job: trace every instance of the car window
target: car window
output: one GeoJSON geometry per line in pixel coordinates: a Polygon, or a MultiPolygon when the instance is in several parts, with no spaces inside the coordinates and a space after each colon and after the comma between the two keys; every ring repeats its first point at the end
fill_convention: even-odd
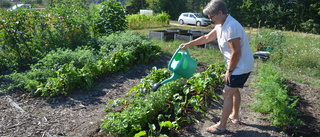
{"type": "Polygon", "coordinates": [[[184,17],[188,17],[188,14],[183,14],[184,17]]]}
{"type": "Polygon", "coordinates": [[[199,18],[203,18],[204,16],[203,15],[199,13],[195,13],[194,15],[199,18]]]}
{"type": "Polygon", "coordinates": [[[196,17],[192,14],[190,14],[190,17],[196,17]]]}

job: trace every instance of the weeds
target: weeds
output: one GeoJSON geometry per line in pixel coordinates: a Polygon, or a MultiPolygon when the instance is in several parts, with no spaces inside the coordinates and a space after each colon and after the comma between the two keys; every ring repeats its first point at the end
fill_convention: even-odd
{"type": "Polygon", "coordinates": [[[259,71],[259,74],[257,78],[259,80],[254,85],[261,91],[255,94],[256,100],[254,103],[250,104],[250,107],[255,111],[265,114],[269,114],[267,119],[271,121],[273,125],[280,127],[284,129],[290,128],[292,127],[296,128],[305,124],[301,120],[297,118],[300,113],[294,108],[299,100],[291,96],[288,96],[287,91],[287,87],[283,84],[283,80],[281,75],[276,70],[274,65],[269,64],[267,65],[263,65],[259,71]]]}

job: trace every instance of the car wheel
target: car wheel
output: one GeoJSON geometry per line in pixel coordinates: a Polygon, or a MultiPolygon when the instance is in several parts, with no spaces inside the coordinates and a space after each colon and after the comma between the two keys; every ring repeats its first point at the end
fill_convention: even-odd
{"type": "Polygon", "coordinates": [[[197,21],[199,22],[196,22],[196,24],[197,26],[201,26],[201,22],[197,21]]]}
{"type": "Polygon", "coordinates": [[[184,23],[184,21],[182,19],[180,20],[179,21],[179,22],[182,26],[184,23]]]}

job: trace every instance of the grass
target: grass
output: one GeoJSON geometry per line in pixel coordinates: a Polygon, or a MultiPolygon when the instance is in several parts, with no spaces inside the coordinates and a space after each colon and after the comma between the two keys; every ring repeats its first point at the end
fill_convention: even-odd
{"type": "Polygon", "coordinates": [[[289,79],[302,83],[320,87],[320,64],[319,60],[320,56],[320,35],[316,35],[303,33],[289,32],[285,32],[285,41],[283,45],[283,61],[280,63],[275,62],[276,65],[281,68],[281,72],[289,79]]]}
{"type": "MultiPolygon", "coordinates": [[[[318,61],[320,57],[319,52],[320,54],[320,35],[309,34],[297,32],[283,31],[284,36],[284,40],[281,46],[281,53],[276,50],[271,52],[271,56],[270,61],[278,67],[278,71],[282,72],[287,79],[292,80],[301,83],[308,84],[314,86],[320,87],[320,62],[318,61]]],[[[216,64],[224,63],[222,55],[218,49],[206,49],[194,47],[191,47],[190,52],[191,56],[200,61],[208,63],[218,63],[216,64]]],[[[166,26],[154,28],[150,28],[141,30],[129,30],[133,33],[136,33],[146,37],[148,37],[149,30],[164,30],[169,28],[190,29],[212,29],[212,26],[205,27],[201,27],[186,25],[179,26],[173,25],[166,25],[166,26]]],[[[172,41],[168,42],[158,41],[154,40],[154,42],[160,46],[164,52],[171,54],[177,49],[180,44],[185,42],[179,41],[172,41]]],[[[245,28],[247,33],[253,35],[258,33],[259,29],[253,28],[245,28]]],[[[252,51],[256,51],[256,45],[251,44],[252,51]]],[[[171,21],[169,23],[178,24],[178,21],[171,21]]],[[[253,42],[254,37],[250,38],[253,42]]],[[[256,62],[261,62],[256,60],[256,62]]]]}

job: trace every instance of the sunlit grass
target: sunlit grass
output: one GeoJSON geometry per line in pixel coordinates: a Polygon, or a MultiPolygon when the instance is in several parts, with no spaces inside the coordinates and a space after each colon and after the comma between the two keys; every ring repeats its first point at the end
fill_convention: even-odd
{"type": "Polygon", "coordinates": [[[320,35],[316,35],[303,33],[285,32],[285,40],[282,47],[283,49],[283,57],[280,63],[275,62],[281,69],[287,78],[302,83],[314,85],[320,87],[320,61],[319,63],[320,55],[320,35]]]}

